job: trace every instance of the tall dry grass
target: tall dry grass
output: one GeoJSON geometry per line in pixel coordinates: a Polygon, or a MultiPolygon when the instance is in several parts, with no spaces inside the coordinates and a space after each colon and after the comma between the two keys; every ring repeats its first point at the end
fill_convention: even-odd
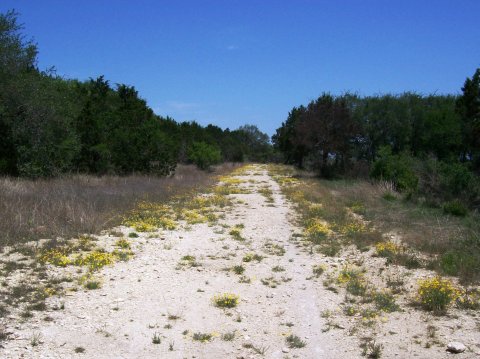
{"type": "Polygon", "coordinates": [[[195,166],[179,165],[173,177],[160,177],[137,175],[121,176],[106,176],[74,175],[53,179],[30,180],[17,178],[0,178],[0,248],[42,238],[70,237],[85,233],[97,233],[101,230],[112,227],[120,223],[122,214],[132,209],[139,200],[164,201],[175,195],[183,193],[199,187],[206,187],[214,183],[216,176],[232,170],[236,164],[224,164],[215,168],[212,172],[199,171],[195,166]]]}

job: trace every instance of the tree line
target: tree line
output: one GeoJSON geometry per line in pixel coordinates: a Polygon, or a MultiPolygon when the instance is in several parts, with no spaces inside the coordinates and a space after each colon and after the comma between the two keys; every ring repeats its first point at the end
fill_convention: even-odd
{"type": "Polygon", "coordinates": [[[65,173],[77,172],[97,174],[113,173],[124,174],[135,172],[165,175],[173,172],[177,163],[195,163],[203,169],[222,161],[267,161],[273,153],[268,136],[252,125],[245,125],[235,130],[223,129],[213,125],[202,126],[195,122],[177,122],[171,118],[156,115],[134,87],[124,84],[113,85],[102,76],[84,81],[63,78],[56,75],[54,70],[40,71],[37,65],[38,46],[33,42],[25,39],[16,11],[9,11],[0,15],[0,175],[24,176],[33,178],[55,176],[65,173]]]}
{"type": "Polygon", "coordinates": [[[398,95],[359,96],[351,93],[336,96],[326,93],[307,104],[293,108],[272,139],[275,149],[281,152],[286,163],[317,171],[319,175],[327,178],[368,176],[393,182],[396,189],[412,194],[427,194],[428,200],[439,201],[461,198],[473,206],[480,206],[478,173],[480,173],[480,68],[471,77],[466,79],[460,95],[424,95],[408,92],[398,95]]]}

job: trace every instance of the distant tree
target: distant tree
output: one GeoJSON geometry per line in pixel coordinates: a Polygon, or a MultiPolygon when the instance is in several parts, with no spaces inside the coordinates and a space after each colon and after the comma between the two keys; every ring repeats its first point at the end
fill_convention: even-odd
{"type": "Polygon", "coordinates": [[[303,105],[297,108],[295,106],[289,113],[286,121],[282,123],[281,127],[277,129],[275,134],[272,137],[274,148],[282,153],[284,162],[288,164],[293,164],[299,167],[303,167],[303,161],[308,153],[306,146],[299,143],[295,139],[297,138],[296,131],[296,127],[299,120],[305,114],[306,109],[303,105]]]}
{"type": "Polygon", "coordinates": [[[243,146],[244,159],[249,161],[258,162],[265,162],[268,160],[271,153],[271,148],[270,139],[268,135],[260,131],[257,126],[253,125],[244,125],[235,130],[234,134],[239,142],[243,146]]]}
{"type": "Polygon", "coordinates": [[[464,161],[466,160],[470,160],[474,163],[476,168],[480,170],[480,68],[475,71],[475,72],[472,78],[467,78],[462,89],[462,94],[457,102],[457,110],[461,117],[462,123],[463,149],[462,157],[464,161]]]}
{"type": "Polygon", "coordinates": [[[111,162],[111,151],[107,144],[108,132],[108,127],[113,119],[113,109],[115,105],[113,102],[113,90],[110,86],[108,81],[104,79],[103,75],[95,79],[91,79],[83,85],[79,85],[83,107],[79,115],[76,120],[76,129],[81,142],[81,149],[77,163],[78,169],[83,172],[100,173],[105,173],[113,170],[113,166],[111,162]]]}
{"type": "Polygon", "coordinates": [[[305,111],[296,124],[296,136],[294,141],[299,145],[304,146],[313,156],[314,166],[318,168],[323,176],[329,176],[333,174],[332,171],[343,170],[348,162],[351,149],[359,130],[358,126],[353,120],[345,97],[334,97],[329,94],[322,94],[317,100],[310,102],[305,111]]]}

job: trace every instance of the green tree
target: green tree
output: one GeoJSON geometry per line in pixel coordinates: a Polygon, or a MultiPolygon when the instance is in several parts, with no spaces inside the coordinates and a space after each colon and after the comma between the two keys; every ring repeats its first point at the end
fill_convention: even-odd
{"type": "Polygon", "coordinates": [[[12,10],[0,15],[0,174],[18,174],[18,155],[16,149],[16,145],[13,136],[13,125],[18,114],[18,110],[22,108],[21,98],[24,98],[24,79],[34,72],[36,67],[37,47],[32,41],[25,41],[23,34],[22,35],[23,26],[18,23],[18,14],[12,10]]]}
{"type": "Polygon", "coordinates": [[[462,89],[462,94],[457,102],[457,110],[461,117],[462,121],[463,151],[462,155],[464,161],[470,160],[474,163],[476,168],[480,169],[480,68],[475,71],[475,72],[472,78],[467,78],[462,89]]]}
{"type": "Polygon", "coordinates": [[[188,157],[190,161],[197,165],[197,167],[203,170],[207,170],[211,166],[220,162],[221,160],[221,154],[220,150],[216,147],[212,145],[208,144],[204,142],[193,142],[188,152],[188,157]]]}

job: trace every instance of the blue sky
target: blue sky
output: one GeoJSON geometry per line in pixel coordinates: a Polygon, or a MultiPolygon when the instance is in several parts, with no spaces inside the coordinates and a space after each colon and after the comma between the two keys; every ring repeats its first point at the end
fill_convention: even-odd
{"type": "Polygon", "coordinates": [[[25,35],[34,38],[39,47],[39,68],[44,69],[54,65],[61,76],[83,79],[103,75],[113,83],[124,83],[135,86],[153,109],[160,115],[169,115],[179,121],[196,120],[202,124],[213,123],[222,127],[236,128],[245,123],[255,124],[271,135],[286,117],[291,107],[306,103],[326,91],[338,94],[349,90],[364,95],[380,93],[398,93],[408,90],[423,93],[458,93],[466,77],[471,76],[480,64],[480,0],[458,0],[332,0],[328,1],[298,0],[217,1],[115,0],[1,0],[0,12],[14,8],[21,14],[20,21],[25,24],[25,35]]]}

